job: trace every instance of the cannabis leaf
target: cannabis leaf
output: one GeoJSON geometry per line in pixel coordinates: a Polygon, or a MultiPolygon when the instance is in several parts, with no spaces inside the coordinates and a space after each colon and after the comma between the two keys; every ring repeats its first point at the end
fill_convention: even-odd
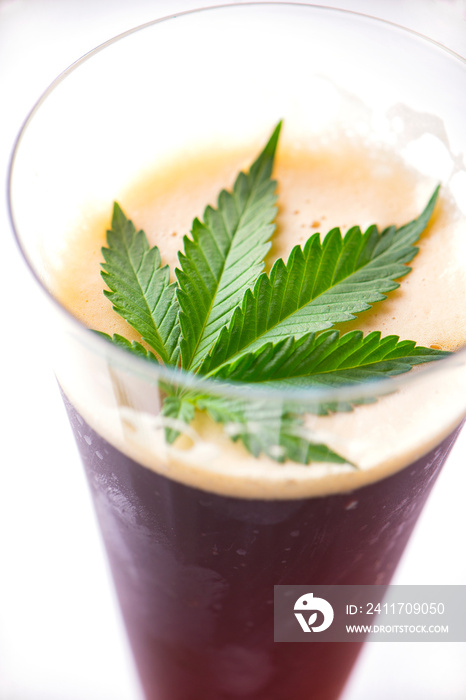
{"type": "MultiPolygon", "coordinates": [[[[372,332],[365,336],[358,329],[342,335],[336,330],[307,334],[298,339],[291,336],[275,344],[269,343],[212,372],[210,378],[255,384],[264,389],[329,388],[357,385],[407,372],[416,365],[441,359],[450,353],[415,345],[414,341],[400,341],[398,336],[392,335],[381,338],[380,332],[372,332]]],[[[292,397],[281,401],[233,398],[228,399],[189,392],[183,397],[169,397],[165,400],[170,402],[170,411],[164,414],[189,422],[194,416],[194,409],[207,410],[213,419],[228,426],[229,436],[236,440],[240,439],[250,452],[256,456],[263,453],[279,461],[286,457],[305,464],[312,460],[340,462],[345,460],[326,446],[312,442],[302,429],[303,421],[299,415],[292,397]]],[[[338,411],[351,411],[354,405],[374,402],[374,398],[363,395],[354,397],[350,400],[322,401],[310,395],[301,401],[300,413],[314,413],[322,415],[338,411]]],[[[170,429],[169,438],[172,442],[179,433],[170,429]]]]}
{"type": "Polygon", "coordinates": [[[195,405],[190,401],[181,397],[172,395],[167,395],[164,401],[162,409],[162,416],[169,419],[169,423],[165,430],[165,437],[171,445],[182,431],[183,426],[187,425],[193,420],[195,413],[195,405]]]}
{"type": "Polygon", "coordinates": [[[291,336],[275,344],[268,343],[255,351],[244,355],[237,360],[214,370],[210,376],[219,379],[255,383],[275,388],[292,387],[338,387],[357,384],[407,372],[415,365],[440,359],[450,353],[415,345],[413,341],[400,341],[398,336],[392,335],[381,338],[380,332],[372,332],[364,337],[362,331],[355,330],[342,335],[337,331],[325,331],[319,334],[309,333],[298,339],[291,336]]]}
{"type": "Polygon", "coordinates": [[[153,352],[147,349],[140,343],[136,341],[130,341],[118,334],[111,336],[105,333],[98,331],[94,331],[99,335],[110,341],[114,345],[132,353],[132,354],[155,363],[159,364],[157,359],[153,352]]]}
{"type": "Polygon", "coordinates": [[[318,391],[308,391],[298,404],[292,393],[298,388],[324,389],[364,385],[371,381],[409,371],[415,365],[440,359],[449,354],[377,332],[352,331],[343,335],[329,327],[351,319],[398,287],[397,280],[411,271],[407,264],[417,253],[416,243],[431,217],[440,188],[436,189],[420,216],[404,226],[380,230],[373,224],[364,233],[355,226],[343,237],[339,228],[329,232],[322,242],[317,232],[302,247],[294,247],[287,261],[277,260],[268,275],[263,269],[276,210],[275,182],[271,178],[281,122],[248,173],[240,173],[231,192],[221,191],[216,208],[206,207],[203,221],[194,219],[191,238],[184,237],[184,251],[179,254],[180,268],[175,271],[178,282],[170,283],[169,268],[162,267],[158,247],[151,248],[143,231],[137,231],[118,205],[114,205],[112,228],[107,234],[102,275],[109,289],[104,291],[116,310],[140,335],[144,344],[102,334],[115,345],[149,361],[181,367],[199,375],[196,386],[172,386],[170,380],[159,381],[159,390],[165,395],[161,412],[167,441],[172,443],[194,418],[196,411],[206,411],[235,440],[240,440],[254,456],[264,454],[279,462],[289,459],[305,464],[315,461],[347,462],[327,446],[313,440],[303,416],[307,413],[325,414],[352,410],[355,405],[377,400],[365,390],[358,397],[321,399],[318,391]],[[280,389],[280,400],[261,399],[237,389],[252,384],[263,390],[280,389]],[[220,397],[210,390],[215,379],[235,386],[235,396],[220,397]]]}
{"type": "Polygon", "coordinates": [[[109,289],[103,291],[112,303],[114,310],[134,328],[165,364],[176,364],[179,356],[179,344],[180,328],[178,318],[178,305],[176,297],[176,285],[169,282],[170,273],[168,266],[161,267],[160,253],[157,247],[150,248],[145,233],[136,230],[131,220],[129,221],[117,203],[114,204],[111,230],[107,232],[107,247],[101,248],[104,259],[102,276],[109,289]]]}
{"type": "Polygon", "coordinates": [[[223,328],[215,345],[202,364],[200,373],[207,374],[223,363],[245,352],[250,352],[269,342],[276,342],[291,336],[298,338],[310,331],[324,330],[335,324],[355,318],[355,314],[368,309],[370,305],[386,298],[386,293],[398,287],[396,280],[411,271],[407,264],[419,250],[414,245],[429,221],[439,192],[437,187],[420,217],[400,228],[390,227],[380,232],[376,226],[370,226],[363,235],[359,227],[352,227],[343,238],[339,229],[331,230],[321,243],[318,232],[309,238],[303,249],[299,246],[293,247],[286,265],[281,258],[275,262],[269,275],[261,274],[253,290],[246,291],[241,307],[236,308],[229,327],[223,328]]]}
{"type": "Polygon", "coordinates": [[[308,464],[313,461],[343,463],[348,462],[325,445],[309,439],[309,431],[303,429],[304,419],[295,412],[284,410],[279,404],[266,400],[258,401],[247,398],[243,401],[238,398],[224,398],[212,396],[207,396],[197,400],[197,407],[208,412],[215,421],[223,423],[231,439],[235,441],[240,440],[254,457],[264,454],[276,461],[283,462],[287,459],[304,464],[308,464]]]}
{"type": "Polygon", "coordinates": [[[276,211],[275,182],[270,179],[281,123],[279,123],[261,154],[251,167],[248,175],[240,173],[231,192],[221,191],[218,200],[218,208],[206,207],[204,214],[204,223],[195,218],[192,229],[192,238],[184,237],[184,253],[179,253],[180,269],[176,270],[179,287],[180,323],[182,332],[181,349],[182,366],[195,371],[216,340],[222,328],[228,323],[235,308],[240,302],[246,290],[253,285],[264,266],[264,258],[270,247],[269,241],[274,229],[273,221],[276,211]]]}

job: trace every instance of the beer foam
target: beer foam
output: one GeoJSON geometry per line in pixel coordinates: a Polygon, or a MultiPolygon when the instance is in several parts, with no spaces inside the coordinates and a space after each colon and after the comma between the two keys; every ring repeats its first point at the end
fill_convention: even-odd
{"type": "MultiPolygon", "coordinates": [[[[345,456],[349,465],[278,463],[264,456],[253,458],[239,442],[233,442],[219,425],[200,413],[184,435],[170,447],[163,439],[165,425],[151,398],[145,405],[122,397],[112,369],[90,388],[93,359],[88,357],[81,373],[79,367],[84,359],[77,357],[73,371],[57,369],[57,376],[70,400],[94,429],[128,456],[179,481],[213,492],[249,498],[294,498],[348,491],[394,473],[431,450],[460,423],[465,413],[465,373],[455,368],[433,378],[411,382],[373,404],[358,406],[351,412],[323,416],[307,416],[306,429],[315,441],[321,441],[345,456]]],[[[311,234],[340,226],[343,233],[356,224],[365,229],[375,222],[381,229],[392,224],[403,225],[420,214],[437,183],[431,174],[422,174],[393,153],[342,137],[311,149],[303,144],[289,143],[279,148],[274,175],[278,182],[277,228],[266,264],[268,270],[278,257],[286,258],[294,245],[303,245],[311,234]]],[[[448,189],[443,188],[429,228],[423,233],[410,275],[400,279],[400,287],[353,321],[340,325],[342,333],[357,328],[366,332],[379,329],[383,335],[395,334],[423,345],[454,351],[466,345],[466,327],[463,308],[466,295],[465,258],[466,222],[448,189]]],[[[151,245],[157,245],[172,271],[178,265],[177,254],[195,216],[201,217],[207,203],[214,205],[220,188],[231,188],[238,170],[247,168],[258,149],[245,148],[230,152],[193,154],[133,183],[118,199],[127,216],[146,232],[151,245]]],[[[99,214],[94,219],[87,212],[85,222],[77,222],[60,265],[55,268],[52,292],[85,325],[111,334],[117,332],[133,341],[140,338],[114,311],[103,293],[100,273],[101,251],[110,219],[99,214]]]]}

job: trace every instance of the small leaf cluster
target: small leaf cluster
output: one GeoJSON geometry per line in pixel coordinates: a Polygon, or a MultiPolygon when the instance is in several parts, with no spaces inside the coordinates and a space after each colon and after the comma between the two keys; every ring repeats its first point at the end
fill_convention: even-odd
{"type": "Polygon", "coordinates": [[[409,371],[415,365],[440,359],[449,353],[417,346],[415,342],[373,332],[365,336],[360,330],[342,334],[331,327],[355,318],[357,314],[384,300],[410,270],[408,264],[418,252],[416,245],[433,212],[439,187],[435,191],[419,217],[401,227],[392,226],[381,230],[374,224],[364,232],[356,225],[344,235],[335,227],[321,240],[319,232],[312,235],[303,246],[294,246],[286,262],[280,258],[267,273],[264,262],[275,226],[277,196],[272,171],[281,126],[280,122],[248,173],[239,173],[231,192],[221,191],[216,208],[207,205],[202,220],[194,219],[190,236],[184,236],[175,282],[171,282],[168,265],[162,266],[159,248],[150,246],[144,231],[138,231],[115,202],[111,227],[107,234],[107,246],[103,248],[102,276],[108,289],[103,290],[116,312],[140,334],[141,342],[130,342],[121,336],[105,337],[116,345],[151,362],[177,367],[196,374],[200,381],[196,390],[164,384],[165,397],[161,413],[167,420],[166,439],[173,443],[180,434],[177,426],[190,424],[197,411],[206,411],[214,421],[220,422],[233,440],[239,440],[255,457],[264,454],[279,462],[289,459],[306,465],[314,461],[344,463],[345,459],[327,446],[312,441],[304,426],[304,411],[320,414],[352,409],[355,404],[373,401],[371,397],[350,402],[310,401],[300,411],[295,404],[253,398],[247,393],[221,398],[201,389],[203,378],[264,389],[331,388],[360,384],[409,371]]]}

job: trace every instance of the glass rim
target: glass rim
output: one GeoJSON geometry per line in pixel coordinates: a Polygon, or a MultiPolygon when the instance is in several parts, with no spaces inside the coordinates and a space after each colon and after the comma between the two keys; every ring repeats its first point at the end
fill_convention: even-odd
{"type": "MultiPolygon", "coordinates": [[[[9,162],[7,180],[7,208],[13,235],[22,258],[39,287],[56,309],[61,313],[90,348],[102,356],[111,357],[116,366],[150,378],[153,383],[163,380],[187,389],[201,389],[210,393],[243,397],[252,393],[256,399],[278,398],[292,402],[298,401],[306,403],[344,401],[356,397],[372,397],[386,393],[388,385],[394,389],[434,376],[448,368],[466,364],[466,346],[437,361],[433,361],[417,366],[418,371],[410,371],[394,376],[335,387],[293,387],[281,388],[260,386],[252,382],[228,381],[204,377],[179,367],[156,365],[113,344],[80,321],[70,310],[66,308],[44,283],[28,255],[13,213],[12,194],[16,157],[21,147],[23,135],[48,96],[72,73],[108,47],[136,33],[181,17],[219,11],[227,9],[242,12],[251,8],[292,7],[322,13],[358,18],[378,26],[385,26],[406,36],[410,36],[428,47],[433,48],[459,62],[466,74],[466,58],[436,40],[389,20],[357,11],[308,3],[268,0],[264,2],[259,1],[221,4],[190,9],[166,15],[130,28],[105,41],[88,51],[62,71],[40,95],[25,118],[14,142],[9,162]]],[[[335,330],[333,326],[320,332],[335,330]]]]}

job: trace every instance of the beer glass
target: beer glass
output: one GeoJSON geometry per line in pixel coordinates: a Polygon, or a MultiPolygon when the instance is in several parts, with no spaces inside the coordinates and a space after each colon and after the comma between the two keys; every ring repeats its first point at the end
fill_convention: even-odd
{"type": "Polygon", "coordinates": [[[338,698],[359,651],[360,644],[290,644],[273,642],[273,588],[279,584],[388,584],[423,505],[457,435],[465,415],[465,351],[399,377],[344,386],[288,390],[208,380],[138,358],[91,331],[92,320],[80,321],[60,296],[56,280],[67,252],[97,219],[108,220],[112,201],[123,199],[126,188],[143,175],[203,148],[217,152],[258,142],[282,118],[285,142],[326,144],[338,133],[397,153],[425,177],[442,179],[445,193],[465,218],[464,165],[455,155],[466,150],[466,66],[462,60],[428,40],[384,22],[334,9],[280,2],[238,4],[183,13],[133,29],[89,53],[58,78],[32,111],[15,148],[10,181],[10,210],[15,233],[26,260],[45,295],[50,314],[50,345],[57,377],[91,489],[136,665],[147,700],[301,700],[338,698]],[[242,430],[273,448],[285,412],[308,416],[299,429],[310,442],[325,442],[347,458],[344,464],[302,464],[250,454],[233,436],[242,430]],[[199,419],[189,426],[170,423],[161,412],[168,385],[181,391],[206,392],[220,401],[235,401],[252,419],[240,426],[199,419]],[[182,434],[173,444],[165,438],[174,426],[182,434]]]}

